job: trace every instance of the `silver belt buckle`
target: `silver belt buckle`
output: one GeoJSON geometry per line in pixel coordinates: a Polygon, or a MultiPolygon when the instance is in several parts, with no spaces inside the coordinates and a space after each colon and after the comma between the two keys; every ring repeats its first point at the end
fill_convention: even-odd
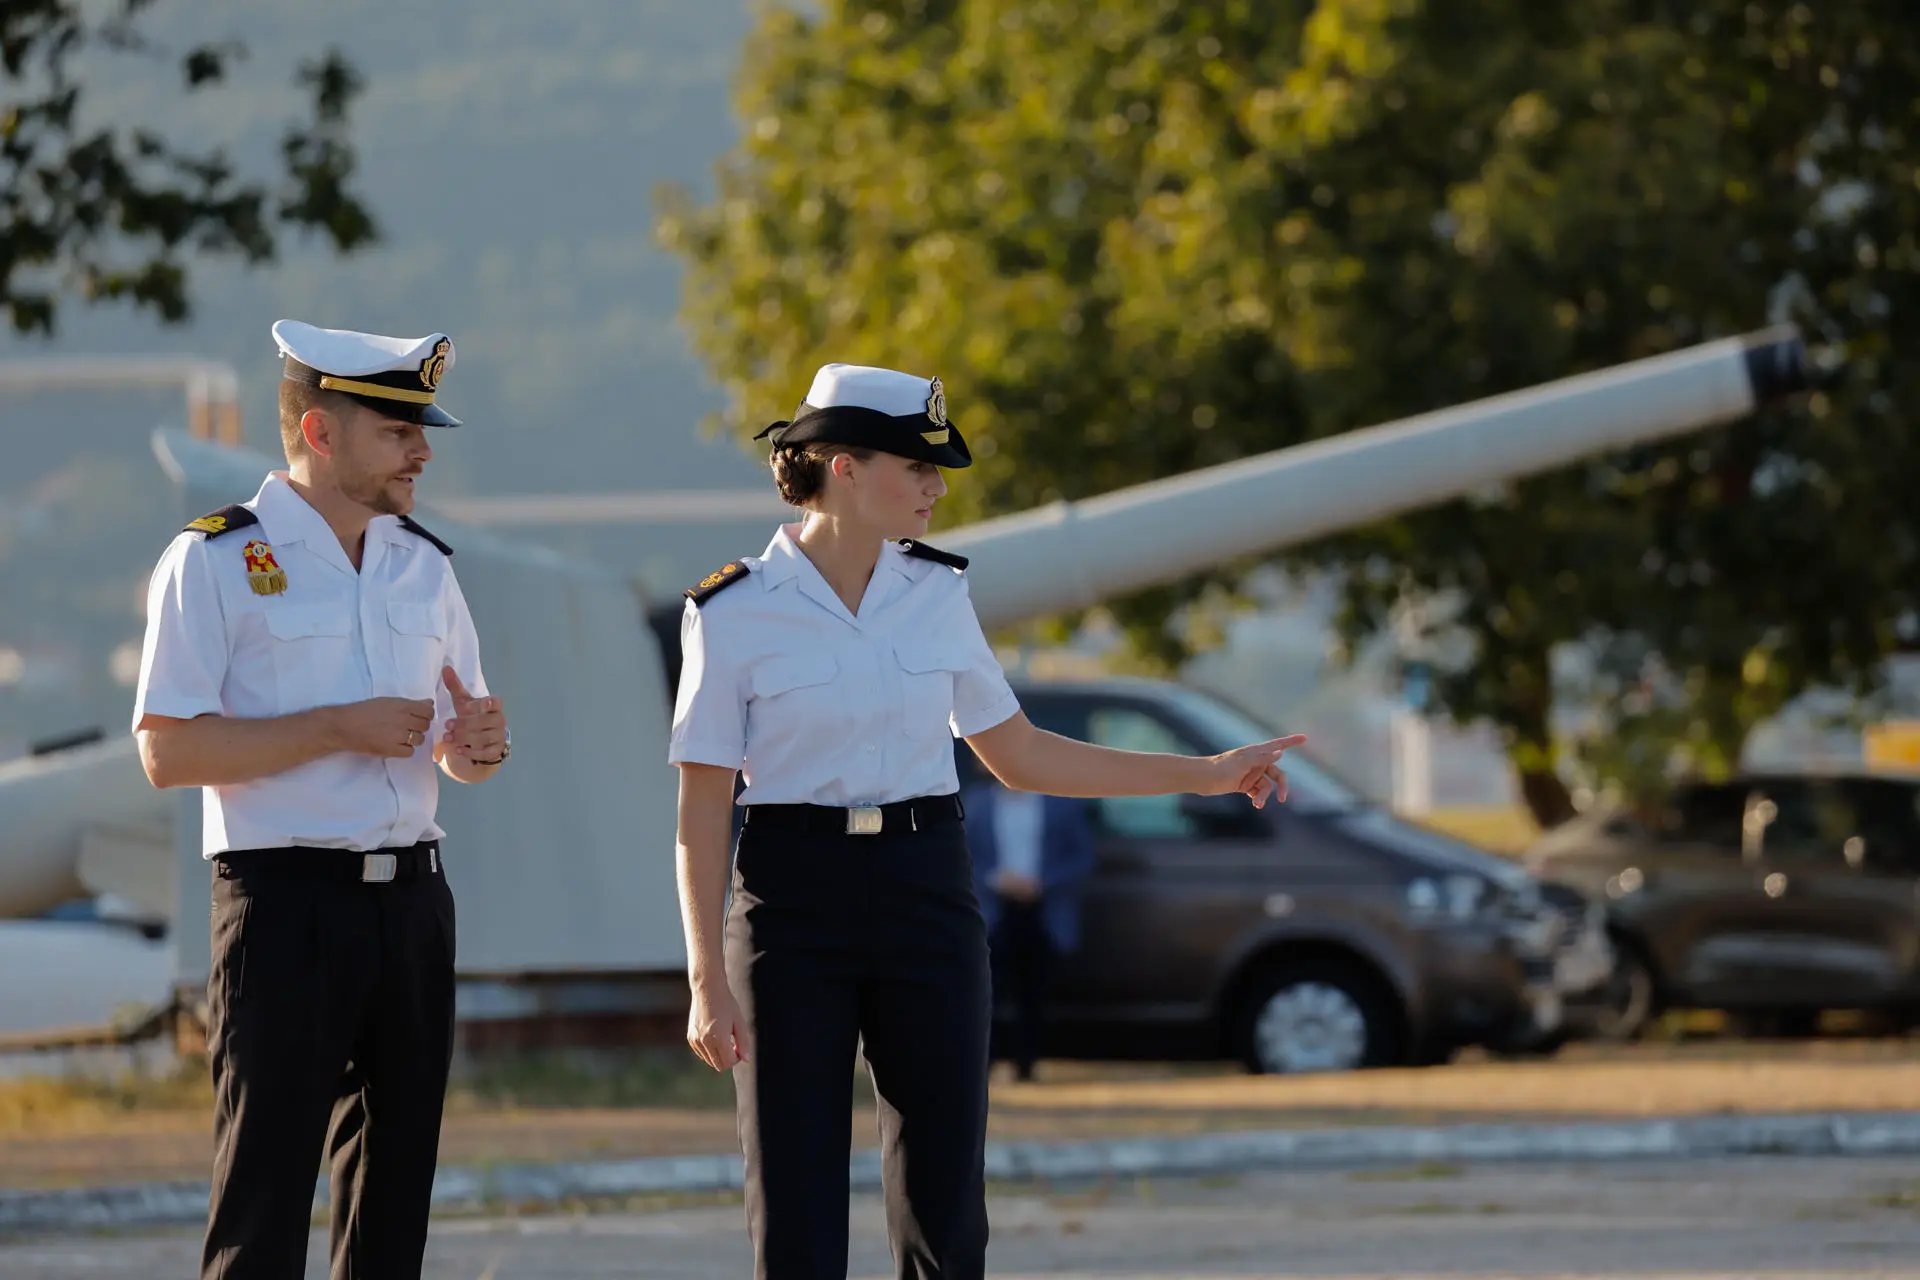
{"type": "Polygon", "coordinates": [[[846,832],[853,835],[870,835],[881,834],[883,827],[883,812],[878,806],[861,806],[848,808],[846,832]]]}
{"type": "Polygon", "coordinates": [[[367,853],[363,857],[362,881],[368,883],[387,883],[394,881],[397,871],[397,856],[390,853],[367,853]]]}

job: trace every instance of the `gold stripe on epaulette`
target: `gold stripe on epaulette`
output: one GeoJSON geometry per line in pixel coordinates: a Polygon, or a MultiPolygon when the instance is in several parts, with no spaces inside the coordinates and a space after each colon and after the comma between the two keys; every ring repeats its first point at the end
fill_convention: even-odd
{"type": "Polygon", "coordinates": [[[432,391],[421,392],[327,375],[321,377],[319,385],[323,389],[370,396],[417,404],[432,404],[435,397],[432,391]]]}
{"type": "Polygon", "coordinates": [[[193,521],[186,527],[190,530],[211,534],[225,532],[227,525],[227,520],[225,516],[217,515],[207,515],[193,521]]]}

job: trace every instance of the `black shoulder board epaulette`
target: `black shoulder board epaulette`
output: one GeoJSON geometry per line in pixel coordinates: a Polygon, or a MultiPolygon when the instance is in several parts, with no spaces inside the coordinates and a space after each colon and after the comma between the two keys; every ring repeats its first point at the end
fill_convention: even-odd
{"type": "Polygon", "coordinates": [[[943,551],[939,549],[912,539],[903,539],[900,543],[901,548],[907,555],[932,561],[963,571],[967,568],[970,562],[966,556],[943,551]]]}
{"type": "Polygon", "coordinates": [[[748,576],[750,570],[741,560],[735,560],[703,578],[699,583],[685,591],[684,595],[698,606],[723,589],[748,576]]]}
{"type": "Polygon", "coordinates": [[[454,554],[453,549],[445,542],[407,516],[401,516],[399,522],[402,527],[436,547],[444,555],[450,557],[454,554]]]}
{"type": "Polygon", "coordinates": [[[254,511],[238,504],[228,506],[194,520],[184,527],[183,532],[200,532],[209,540],[239,529],[256,525],[259,519],[254,511]]]}

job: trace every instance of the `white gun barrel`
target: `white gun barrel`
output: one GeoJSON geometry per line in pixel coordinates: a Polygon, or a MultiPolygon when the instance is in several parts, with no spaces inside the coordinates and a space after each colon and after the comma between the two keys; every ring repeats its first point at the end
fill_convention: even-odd
{"type": "Polygon", "coordinates": [[[991,627],[1067,612],[1249,555],[1271,552],[1620,448],[1652,442],[1738,419],[1805,386],[1805,351],[1796,329],[1786,326],[1706,344],[1078,501],[1064,502],[958,529],[938,537],[939,544],[971,557],[970,592],[983,625],[991,627]]]}

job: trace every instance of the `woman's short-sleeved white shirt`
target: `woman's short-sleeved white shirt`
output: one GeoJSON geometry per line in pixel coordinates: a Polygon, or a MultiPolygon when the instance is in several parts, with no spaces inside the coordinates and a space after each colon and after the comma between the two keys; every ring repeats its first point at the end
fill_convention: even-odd
{"type": "Polygon", "coordinates": [[[957,791],[953,740],[995,727],[1016,713],[1019,704],[978,624],[962,572],[938,561],[910,555],[894,542],[885,544],[857,614],[850,612],[794,540],[799,525],[782,526],[762,556],[743,559],[748,575],[699,603],[689,600],[682,622],[682,665],[669,752],[670,761],[741,769],[746,784],[738,803],[811,803],[840,807],[878,804],[957,791]]]}

